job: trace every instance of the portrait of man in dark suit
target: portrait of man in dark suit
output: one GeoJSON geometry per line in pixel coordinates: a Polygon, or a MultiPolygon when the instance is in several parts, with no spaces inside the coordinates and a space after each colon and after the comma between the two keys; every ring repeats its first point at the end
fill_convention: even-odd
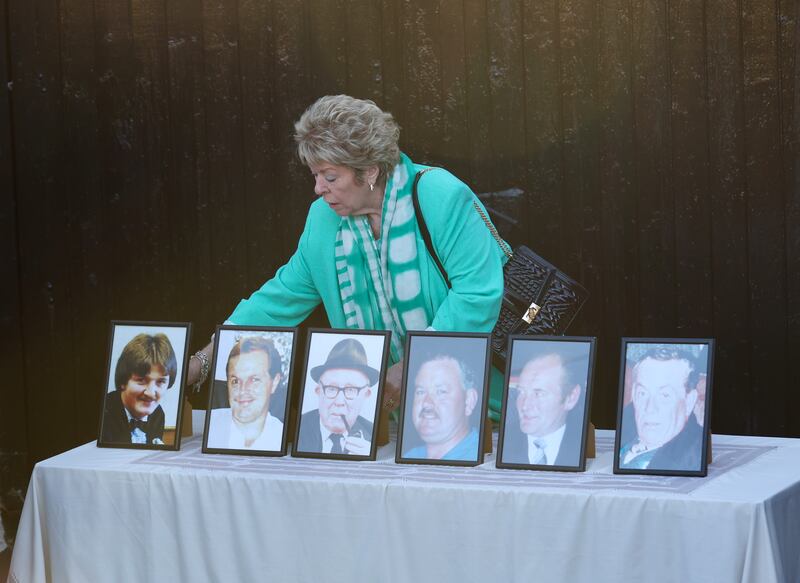
{"type": "Polygon", "coordinates": [[[580,463],[585,407],[585,395],[589,366],[590,344],[581,342],[544,342],[528,340],[516,340],[512,360],[512,370],[520,370],[508,394],[503,447],[501,454],[502,463],[511,464],[578,467],[580,463]]]}
{"type": "Polygon", "coordinates": [[[175,382],[177,374],[177,359],[170,340],[164,333],[149,334],[140,333],[125,345],[115,367],[114,382],[116,389],[106,394],[104,402],[101,437],[102,441],[110,443],[152,445],[164,445],[165,415],[160,403],[166,392],[175,382]]]}
{"type": "Polygon", "coordinates": [[[313,396],[306,395],[305,400],[314,399],[317,405],[316,409],[309,410],[301,416],[297,447],[297,451],[307,452],[365,456],[370,455],[373,430],[373,423],[361,415],[364,404],[371,396],[380,376],[379,371],[368,364],[367,353],[361,341],[352,337],[339,340],[328,353],[325,362],[310,369],[310,376],[316,384],[313,389],[313,396]]]}
{"type": "MultiPolygon", "coordinates": [[[[655,345],[643,351],[634,359],[628,373],[631,377],[630,403],[622,412],[633,410],[633,415],[623,414],[621,431],[623,436],[628,436],[619,450],[619,467],[625,469],[697,471],[701,469],[703,431],[694,414],[698,398],[698,387],[705,382],[706,366],[691,351],[688,346],[676,345],[655,345]]],[[[628,344],[629,351],[643,345],[628,344]]]]}

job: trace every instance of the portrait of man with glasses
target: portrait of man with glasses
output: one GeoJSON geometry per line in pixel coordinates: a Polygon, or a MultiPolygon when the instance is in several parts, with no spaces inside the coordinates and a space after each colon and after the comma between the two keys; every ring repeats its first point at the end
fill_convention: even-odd
{"type": "MultiPolygon", "coordinates": [[[[384,335],[360,338],[355,335],[344,337],[334,344],[321,364],[311,367],[308,374],[314,383],[307,386],[304,396],[296,451],[337,455],[369,456],[371,452],[376,402],[375,392],[380,379],[380,370],[368,364],[370,360],[375,363],[381,362],[382,350],[368,356],[364,343],[368,342],[371,347],[376,339],[383,345],[384,335]]],[[[312,335],[309,357],[309,367],[317,356],[312,335]]]]}

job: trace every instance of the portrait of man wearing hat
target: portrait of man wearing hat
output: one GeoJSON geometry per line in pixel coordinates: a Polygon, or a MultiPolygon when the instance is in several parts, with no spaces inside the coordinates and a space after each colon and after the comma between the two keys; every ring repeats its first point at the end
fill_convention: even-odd
{"type": "Polygon", "coordinates": [[[371,397],[373,389],[379,380],[379,371],[368,365],[367,354],[363,344],[357,339],[351,337],[341,340],[332,347],[324,363],[310,369],[310,376],[316,384],[313,390],[319,407],[305,413],[301,416],[297,451],[323,453],[366,456],[370,455],[373,428],[373,424],[360,414],[365,402],[371,397]]]}

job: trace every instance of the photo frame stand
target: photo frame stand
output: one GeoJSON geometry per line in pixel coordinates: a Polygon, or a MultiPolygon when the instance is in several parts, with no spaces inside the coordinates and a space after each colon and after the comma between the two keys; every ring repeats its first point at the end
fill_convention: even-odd
{"type": "Polygon", "coordinates": [[[586,453],[585,457],[588,459],[594,459],[596,456],[596,444],[595,437],[596,429],[593,423],[589,422],[588,428],[588,432],[586,442],[586,453]]]}
{"type": "Polygon", "coordinates": [[[183,411],[183,415],[181,423],[181,437],[192,437],[193,433],[192,418],[192,412],[193,408],[188,398],[184,399],[183,411]]]}
{"type": "Polygon", "coordinates": [[[389,428],[390,422],[389,418],[390,412],[382,406],[379,409],[379,415],[376,439],[378,447],[388,444],[390,440],[389,433],[389,428]]]}
{"type": "Polygon", "coordinates": [[[483,450],[484,454],[491,454],[493,450],[492,435],[493,437],[493,423],[491,419],[487,416],[485,422],[484,445],[483,450]]]}
{"type": "Polygon", "coordinates": [[[297,386],[292,386],[288,408],[288,412],[286,416],[286,422],[288,425],[287,438],[289,442],[293,442],[299,420],[299,403],[301,388],[297,386]]]}

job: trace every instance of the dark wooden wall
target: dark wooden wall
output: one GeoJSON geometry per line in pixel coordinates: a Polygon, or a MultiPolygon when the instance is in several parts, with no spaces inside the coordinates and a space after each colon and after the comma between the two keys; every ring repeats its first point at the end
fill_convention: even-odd
{"type": "Polygon", "coordinates": [[[0,500],[12,515],[27,482],[29,464],[94,438],[110,318],[194,321],[197,348],[240,299],[273,274],[293,249],[313,194],[310,176],[293,155],[292,123],[318,95],[343,92],[372,99],[395,115],[403,128],[402,146],[415,160],[444,165],[481,192],[518,186],[527,192],[523,219],[529,245],[584,283],[593,294],[572,332],[598,336],[600,358],[592,417],[599,427],[614,426],[620,336],[716,337],[718,341],[713,426],[715,432],[800,435],[800,369],[793,360],[800,350],[800,115],[798,2],[794,0],[438,0],[0,0],[0,105],[0,322],[3,401],[0,407],[0,500]]]}

